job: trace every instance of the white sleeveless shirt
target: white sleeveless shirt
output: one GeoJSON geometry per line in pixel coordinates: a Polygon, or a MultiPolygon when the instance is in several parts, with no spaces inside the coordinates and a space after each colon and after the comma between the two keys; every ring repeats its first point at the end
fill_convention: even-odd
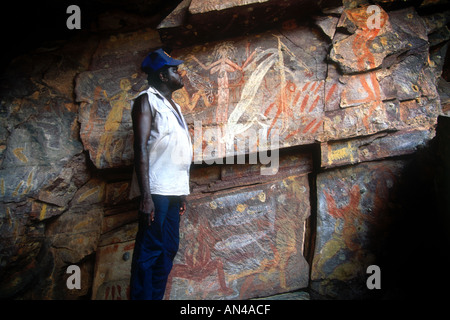
{"type": "MultiPolygon", "coordinates": [[[[187,125],[183,116],[179,105],[175,103],[178,112],[174,110],[170,102],[159,92],[154,87],[150,87],[145,91],[141,92],[139,96],[147,92],[152,117],[151,130],[150,136],[147,144],[149,157],[149,174],[150,192],[153,194],[177,196],[186,195],[190,194],[189,183],[189,173],[193,155],[192,145],[190,136],[187,125]]],[[[134,169],[129,198],[132,199],[140,195],[139,187],[135,170],[134,169]]]]}

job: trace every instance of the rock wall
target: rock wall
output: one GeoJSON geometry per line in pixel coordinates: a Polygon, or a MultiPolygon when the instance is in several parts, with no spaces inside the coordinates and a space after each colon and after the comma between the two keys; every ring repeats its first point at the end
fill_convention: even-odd
{"type": "MultiPolygon", "coordinates": [[[[271,1],[222,1],[218,8],[202,0],[183,1],[156,29],[146,20],[127,13],[101,15],[98,30],[82,33],[55,48],[41,49],[15,59],[3,76],[0,140],[1,241],[0,290],[1,297],[33,299],[127,299],[130,265],[137,225],[137,203],[128,199],[133,157],[130,109],[133,98],[148,85],[138,66],[150,49],[170,44],[173,56],[185,60],[181,68],[185,87],[175,93],[191,130],[195,146],[188,211],[181,221],[181,244],[167,288],[166,299],[248,299],[301,289],[309,290],[317,298],[357,299],[374,297],[374,292],[366,289],[367,266],[374,264],[393,271],[385,250],[405,209],[405,176],[420,150],[426,149],[435,136],[438,116],[447,113],[448,84],[442,76],[450,32],[447,27],[450,15],[425,2],[415,7],[390,1],[375,1],[375,5],[364,1],[284,2],[271,1]],[[81,289],[67,289],[67,266],[74,264],[81,268],[81,289]],[[241,21],[237,29],[229,21],[241,21]]],[[[423,180],[426,187],[433,183],[432,178],[423,180]]]]}

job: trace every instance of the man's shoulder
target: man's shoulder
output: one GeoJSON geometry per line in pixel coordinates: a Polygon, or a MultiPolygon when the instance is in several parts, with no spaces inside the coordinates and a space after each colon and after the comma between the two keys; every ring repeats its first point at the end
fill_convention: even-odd
{"type": "Polygon", "coordinates": [[[149,88],[149,89],[143,91],[139,93],[139,95],[135,98],[133,102],[133,106],[140,106],[140,108],[139,108],[141,111],[149,109],[151,110],[158,102],[157,93],[153,88],[149,88]]]}
{"type": "Polygon", "coordinates": [[[165,109],[166,108],[162,97],[160,93],[155,89],[151,87],[150,88],[146,90],[141,92],[134,100],[133,104],[141,106],[141,109],[147,109],[147,108],[152,111],[152,113],[160,111],[165,109]]]}
{"type": "Polygon", "coordinates": [[[138,96],[133,100],[136,102],[140,102],[144,100],[142,99],[147,99],[150,103],[154,100],[158,98],[159,98],[159,93],[154,88],[150,87],[150,88],[144,91],[140,92],[138,96]]]}
{"type": "Polygon", "coordinates": [[[151,86],[146,90],[144,91],[143,92],[144,95],[145,93],[150,96],[154,96],[158,97],[162,96],[160,92],[155,88],[151,86]]]}
{"type": "Polygon", "coordinates": [[[148,101],[148,94],[145,92],[143,92],[136,97],[133,102],[133,106],[141,105],[147,101],[148,101]]]}

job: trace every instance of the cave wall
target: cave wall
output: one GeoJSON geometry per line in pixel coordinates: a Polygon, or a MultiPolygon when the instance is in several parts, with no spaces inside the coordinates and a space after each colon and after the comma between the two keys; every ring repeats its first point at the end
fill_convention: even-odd
{"type": "Polygon", "coordinates": [[[321,298],[363,298],[372,296],[366,286],[366,267],[374,263],[388,267],[383,259],[390,233],[401,215],[406,172],[418,151],[428,146],[435,136],[438,116],[446,113],[446,81],[441,76],[450,34],[446,26],[450,16],[424,4],[394,6],[395,1],[379,2],[380,28],[367,28],[371,14],[365,1],[322,2],[320,6],[306,1],[229,1],[213,6],[203,1],[184,1],[156,27],[147,19],[123,12],[102,14],[96,28],[58,44],[17,57],[3,73],[0,130],[1,297],[33,299],[127,299],[131,258],[137,226],[137,202],[128,199],[133,157],[130,109],[133,98],[146,87],[145,75],[139,70],[140,62],[151,49],[166,45],[172,47],[171,55],[186,62],[181,66],[185,87],[173,95],[182,108],[194,139],[194,155],[188,211],[181,221],[181,243],[169,281],[165,299],[245,299],[304,289],[321,298]],[[67,266],[74,264],[81,268],[81,289],[67,289],[67,266]],[[271,163],[261,163],[265,150],[271,150],[271,163]],[[246,163],[235,163],[240,154],[248,154],[246,163]],[[230,25],[231,20],[244,21],[236,28],[230,25]],[[256,153],[257,163],[248,161],[256,153]]]}

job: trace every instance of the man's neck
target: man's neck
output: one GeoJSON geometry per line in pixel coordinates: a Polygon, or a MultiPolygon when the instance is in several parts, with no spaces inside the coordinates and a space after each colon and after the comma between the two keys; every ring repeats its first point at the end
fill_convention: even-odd
{"type": "Polygon", "coordinates": [[[158,90],[158,92],[166,98],[172,106],[175,111],[181,116],[181,115],[172,99],[172,95],[173,91],[172,91],[165,86],[154,86],[154,88],[158,90]]]}
{"type": "Polygon", "coordinates": [[[168,88],[164,85],[159,86],[155,87],[167,100],[171,101],[172,99],[172,95],[173,91],[168,88]]]}

